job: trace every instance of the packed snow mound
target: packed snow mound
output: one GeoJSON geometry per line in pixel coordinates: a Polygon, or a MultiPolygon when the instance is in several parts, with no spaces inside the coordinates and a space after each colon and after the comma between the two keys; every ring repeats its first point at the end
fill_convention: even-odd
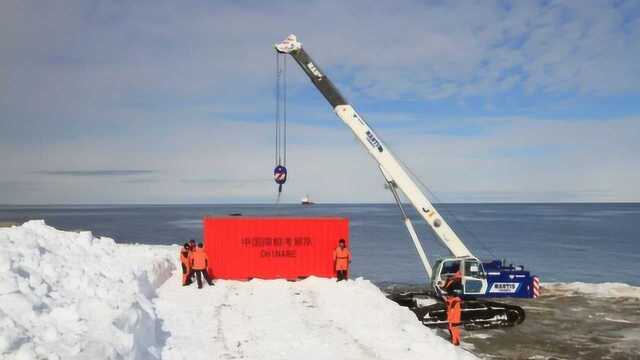
{"type": "Polygon", "coordinates": [[[175,253],[164,247],[140,246],[118,246],[111,238],[95,238],[91,232],[70,232],[60,231],[48,226],[42,221],[29,221],[21,226],[0,229],[0,359],[148,359],[160,356],[157,332],[160,327],[152,302],[157,287],[170,277],[175,265],[168,255],[175,253]]]}
{"type": "Polygon", "coordinates": [[[555,283],[543,283],[543,295],[546,291],[567,293],[576,295],[585,294],[596,297],[608,298],[613,297],[617,298],[622,297],[636,298],[640,299],[640,287],[629,285],[629,284],[613,282],[595,283],[574,282],[566,283],[557,282],[555,283]]]}
{"type": "Polygon", "coordinates": [[[159,296],[154,300],[158,314],[163,320],[163,330],[173,334],[168,338],[161,357],[168,360],[229,359],[254,359],[258,360],[295,359],[315,360],[334,359],[475,359],[474,355],[454,346],[420,323],[412,312],[387,299],[380,289],[367,280],[359,279],[336,283],[333,279],[310,278],[295,283],[282,280],[255,280],[244,282],[218,280],[215,286],[198,289],[194,286],[182,287],[177,273],[158,290],[159,296]]]}

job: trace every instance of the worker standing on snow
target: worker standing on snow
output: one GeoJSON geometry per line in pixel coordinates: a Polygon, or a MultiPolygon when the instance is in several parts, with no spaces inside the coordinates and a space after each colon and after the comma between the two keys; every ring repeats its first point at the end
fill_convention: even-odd
{"type": "Polygon", "coordinates": [[[334,268],[336,272],[337,277],[337,281],[348,280],[348,273],[349,265],[351,262],[351,255],[350,250],[346,248],[345,241],[344,239],[340,239],[339,244],[333,254],[334,268]]]}
{"type": "Polygon", "coordinates": [[[180,251],[180,259],[182,270],[182,285],[185,286],[189,285],[191,283],[190,274],[191,276],[190,257],[190,247],[188,243],[185,243],[183,247],[180,251]]]}
{"type": "MultiPolygon", "coordinates": [[[[197,247],[196,243],[194,239],[190,239],[188,243],[189,245],[189,258],[188,262],[190,266],[191,263],[191,259],[193,255],[197,249],[197,247]]],[[[192,271],[190,271],[189,276],[189,283],[193,283],[194,279],[194,272],[192,271]]]]}
{"type": "Polygon", "coordinates": [[[460,330],[458,327],[461,322],[461,307],[462,301],[456,290],[461,289],[462,285],[462,279],[461,272],[458,270],[454,275],[448,278],[443,288],[446,292],[445,299],[447,310],[448,329],[450,333],[452,345],[460,346],[460,330]]]}
{"type": "Polygon", "coordinates": [[[203,248],[203,244],[199,242],[197,250],[192,253],[191,262],[192,273],[195,273],[196,278],[199,290],[202,288],[202,276],[210,286],[214,285],[210,279],[208,273],[208,257],[203,248]]]}

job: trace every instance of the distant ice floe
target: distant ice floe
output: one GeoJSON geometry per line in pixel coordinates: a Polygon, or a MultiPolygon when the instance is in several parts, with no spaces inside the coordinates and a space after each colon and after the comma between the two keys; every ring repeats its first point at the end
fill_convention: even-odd
{"type": "Polygon", "coordinates": [[[562,292],[572,294],[585,294],[597,297],[619,297],[640,298],[640,287],[634,286],[628,284],[615,282],[594,283],[574,282],[569,283],[554,282],[550,283],[542,283],[543,295],[545,291],[562,292]]]}
{"type": "Polygon", "coordinates": [[[621,319],[614,319],[607,317],[603,318],[607,321],[620,323],[627,324],[633,324],[633,322],[627,320],[621,319]]]}
{"type": "Polygon", "coordinates": [[[176,227],[184,229],[201,229],[202,227],[202,219],[181,219],[183,220],[179,220],[169,221],[169,224],[176,227]]]}

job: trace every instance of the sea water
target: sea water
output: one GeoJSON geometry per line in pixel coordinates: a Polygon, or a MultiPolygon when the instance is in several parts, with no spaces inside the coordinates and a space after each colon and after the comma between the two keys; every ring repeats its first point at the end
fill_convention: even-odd
{"type": "MultiPolygon", "coordinates": [[[[475,255],[484,260],[503,259],[526,268],[541,278],[543,283],[542,296],[534,300],[504,300],[525,307],[527,318],[523,324],[509,329],[463,332],[463,346],[482,357],[496,359],[640,359],[640,265],[640,204],[439,204],[438,209],[475,255]],[[606,282],[631,284],[610,284],[606,282]]],[[[386,289],[425,286],[426,276],[396,206],[392,204],[326,204],[308,206],[292,205],[217,205],[27,206],[0,206],[0,224],[17,223],[31,219],[44,219],[49,224],[65,230],[92,230],[96,235],[109,236],[122,243],[181,244],[191,238],[202,240],[202,218],[206,215],[227,215],[233,213],[258,216],[342,216],[350,219],[350,238],[353,255],[352,276],[361,276],[374,281],[386,289]]],[[[448,254],[447,250],[437,241],[415,212],[410,211],[426,252],[432,260],[448,254]]],[[[439,332],[446,338],[447,332],[439,332]]]]}
{"type": "MultiPolygon", "coordinates": [[[[438,209],[474,254],[484,260],[506,259],[508,263],[522,265],[545,282],[620,282],[640,286],[640,204],[616,204],[582,203],[578,204],[439,204],[438,209]]],[[[395,204],[322,204],[307,206],[292,204],[282,205],[198,205],[20,206],[0,206],[0,222],[20,222],[29,219],[44,219],[50,225],[67,230],[92,230],[96,235],[111,237],[123,243],[166,244],[181,244],[192,238],[202,240],[202,218],[206,215],[223,215],[238,213],[249,216],[339,216],[349,218],[351,246],[353,254],[352,275],[364,277],[378,283],[423,284],[427,278],[395,204]]],[[[448,255],[446,248],[436,239],[415,211],[410,212],[424,248],[431,260],[448,255]]]]}

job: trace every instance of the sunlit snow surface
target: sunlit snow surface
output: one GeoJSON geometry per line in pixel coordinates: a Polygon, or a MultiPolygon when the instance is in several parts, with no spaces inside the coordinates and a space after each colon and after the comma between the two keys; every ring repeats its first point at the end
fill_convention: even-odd
{"type": "Polygon", "coordinates": [[[109,238],[94,238],[90,232],[64,232],[45,225],[43,221],[30,221],[21,226],[0,229],[0,359],[240,359],[470,359],[475,357],[462,349],[454,347],[418,322],[411,312],[386,299],[380,290],[368,281],[360,280],[338,283],[328,279],[311,278],[297,283],[259,280],[248,282],[218,281],[216,286],[202,289],[180,286],[180,275],[175,273],[178,248],[169,246],[117,245],[109,238]]]}
{"type": "Polygon", "coordinates": [[[213,287],[183,289],[178,285],[179,279],[173,278],[159,290],[160,297],[155,300],[159,314],[164,320],[164,328],[176,334],[169,337],[162,354],[164,359],[209,359],[213,353],[220,359],[423,359],[470,359],[475,357],[465,351],[454,347],[418,322],[414,314],[385,298],[379,289],[368,281],[360,279],[339,283],[329,279],[311,278],[298,282],[253,280],[249,282],[220,281],[213,287]],[[197,347],[198,352],[184,352],[197,347]],[[181,302],[182,306],[176,308],[176,304],[181,302]]]}

